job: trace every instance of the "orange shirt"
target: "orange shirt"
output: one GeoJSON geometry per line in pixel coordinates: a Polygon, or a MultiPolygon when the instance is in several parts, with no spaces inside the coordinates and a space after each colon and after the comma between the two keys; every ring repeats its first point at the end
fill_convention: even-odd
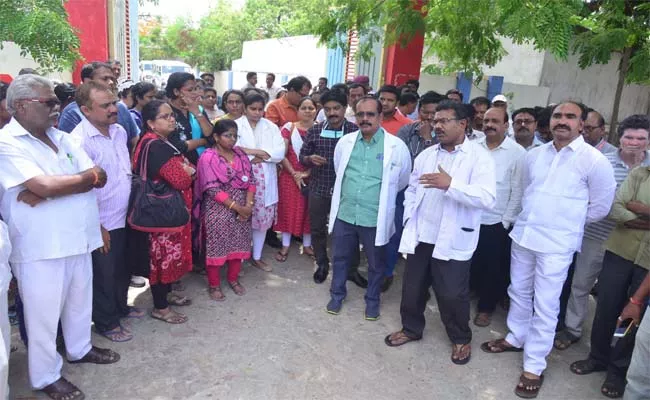
{"type": "Polygon", "coordinates": [[[405,125],[412,123],[413,121],[403,115],[396,108],[396,110],[392,117],[388,118],[383,117],[381,124],[382,128],[387,132],[393,135],[397,135],[400,128],[405,125]]]}
{"type": "Polygon", "coordinates": [[[285,97],[282,98],[276,99],[269,103],[265,113],[265,118],[271,121],[279,127],[281,128],[288,122],[298,122],[297,109],[287,101],[285,97]]]}

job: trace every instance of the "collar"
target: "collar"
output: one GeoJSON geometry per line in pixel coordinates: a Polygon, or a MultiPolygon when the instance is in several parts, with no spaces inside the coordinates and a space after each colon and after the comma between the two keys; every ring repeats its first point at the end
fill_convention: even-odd
{"type": "Polygon", "coordinates": [[[284,96],[280,99],[279,99],[282,104],[287,108],[291,108],[295,110],[297,110],[297,107],[289,103],[285,96],[284,96]]]}
{"type": "Polygon", "coordinates": [[[505,136],[503,141],[495,148],[493,149],[489,149],[487,142],[487,138],[484,136],[477,140],[477,144],[478,143],[482,145],[487,149],[492,151],[496,150],[501,149],[507,150],[513,147],[513,143],[514,141],[507,136],[505,136]]]}
{"type": "MultiPolygon", "coordinates": [[[[34,139],[38,140],[19,123],[16,119],[12,117],[10,121],[3,129],[8,131],[10,135],[14,137],[27,136],[34,139]]],[[[64,134],[65,133],[53,127],[51,127],[46,130],[46,134],[52,138],[54,138],[59,142],[64,134]]]]}
{"type": "MultiPolygon", "coordinates": [[[[82,123],[82,131],[89,137],[94,137],[96,136],[107,137],[101,133],[91,122],[84,118],[81,123],[82,123]]],[[[116,128],[117,130],[116,124],[111,124],[109,127],[109,138],[113,139],[116,128]]]]}
{"type": "MultiPolygon", "coordinates": [[[[568,148],[575,152],[576,151],[582,146],[586,144],[582,135],[578,135],[575,139],[568,144],[565,148],[568,148]]],[[[551,141],[546,144],[550,143],[552,148],[556,153],[558,152],[554,145],[554,141],[551,141]]]]}
{"type": "MultiPolygon", "coordinates": [[[[379,139],[378,139],[379,137],[380,139],[384,132],[383,128],[380,127],[377,131],[373,136],[370,141],[371,144],[376,144],[379,139]]],[[[359,141],[363,141],[363,137],[360,130],[359,131],[359,137],[357,140],[359,141]]]]}
{"type": "MultiPolygon", "coordinates": [[[[455,153],[459,151],[461,151],[465,153],[469,153],[470,140],[464,136],[463,137],[464,139],[462,143],[455,146],[454,150],[448,153],[455,153]]],[[[440,143],[439,143],[434,146],[437,146],[437,150],[438,152],[443,151],[448,151],[444,149],[440,143]]]]}

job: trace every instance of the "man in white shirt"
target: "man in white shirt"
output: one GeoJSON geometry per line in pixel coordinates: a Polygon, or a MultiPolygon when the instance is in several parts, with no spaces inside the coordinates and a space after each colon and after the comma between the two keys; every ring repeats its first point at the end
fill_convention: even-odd
{"type": "Polygon", "coordinates": [[[491,105],[489,99],[483,96],[479,96],[474,98],[470,101],[470,105],[474,108],[475,114],[471,124],[472,130],[472,135],[476,135],[479,138],[484,137],[483,124],[483,119],[485,114],[491,105]]]}
{"type": "Polygon", "coordinates": [[[481,347],[485,352],[498,353],[524,350],[523,372],[515,391],[520,397],[536,397],[543,382],[542,374],[546,367],[546,356],[551,352],[560,306],[560,296],[574,252],[579,251],[585,224],[600,220],[608,214],[614,197],[616,184],[611,164],[600,152],[585,142],[581,134],[586,114],[584,106],[573,102],[564,102],[555,107],[551,116],[550,124],[554,140],[527,152],[522,164],[522,183],[524,190],[522,208],[510,236],[513,240],[511,258],[511,284],[508,290],[511,301],[507,322],[510,333],[504,338],[483,343],[481,347]]]}
{"type": "Polygon", "coordinates": [[[513,113],[512,118],[514,126],[514,138],[518,144],[528,151],[544,143],[536,137],[535,133],[537,128],[537,116],[534,108],[520,108],[513,113]]]}
{"type": "Polygon", "coordinates": [[[478,292],[479,298],[474,324],[484,328],[490,324],[492,315],[498,302],[505,296],[510,274],[510,255],[511,241],[508,236],[509,229],[516,219],[521,206],[522,189],[519,163],[526,151],[512,139],[506,136],[508,125],[508,114],[501,108],[490,108],[484,115],[482,127],[486,136],[476,142],[489,151],[495,163],[496,175],[496,205],[492,210],[483,212],[477,248],[472,260],[471,281],[473,288],[478,292]]]}
{"type": "Polygon", "coordinates": [[[7,225],[0,219],[0,399],[8,399],[9,391],[8,383],[9,363],[11,336],[11,328],[8,315],[8,292],[9,286],[12,276],[9,261],[10,254],[12,249],[9,237],[7,225]]]}
{"type": "Polygon", "coordinates": [[[404,229],[399,251],[408,254],[407,265],[404,271],[401,307],[402,329],[387,336],[384,341],[389,347],[399,346],[422,337],[425,323],[424,313],[430,285],[434,289],[442,322],[452,343],[451,361],[456,364],[467,364],[471,356],[470,302],[469,293],[470,260],[478,242],[481,214],[494,206],[496,195],[494,160],[482,146],[467,139],[464,132],[470,122],[467,107],[449,100],[439,104],[432,122],[439,143],[426,149],[417,157],[405,195],[404,210],[404,229]]]}
{"type": "Polygon", "coordinates": [[[276,79],[276,77],[274,73],[267,73],[265,81],[266,85],[262,87],[262,90],[266,92],[268,95],[268,102],[275,100],[276,100],[278,92],[279,92],[281,88],[274,85],[274,83],[276,79]]]}
{"type": "Polygon", "coordinates": [[[80,390],[61,376],[62,358],[56,351],[57,325],[61,320],[68,362],[108,364],[119,361],[119,355],[111,350],[91,346],[92,278],[91,252],[104,245],[100,229],[97,201],[93,188],[102,188],[106,183],[106,173],[100,167],[96,167],[81,148],[73,142],[68,134],[53,128],[59,114],[59,101],[54,93],[52,83],[45,78],[33,75],[24,75],[15,79],[9,88],[7,98],[8,108],[13,117],[0,133],[0,185],[4,191],[0,211],[8,225],[12,249],[10,261],[23,303],[27,334],[29,338],[28,361],[31,386],[55,398],[79,398],[83,396],[80,390]]]}
{"type": "MultiPolygon", "coordinates": [[[[495,107],[502,108],[507,112],[508,112],[509,105],[508,107],[508,101],[507,97],[502,94],[500,94],[493,97],[491,107],[495,107]]],[[[514,135],[514,125],[512,121],[513,120],[509,120],[509,125],[507,133],[507,137],[508,136],[512,138],[514,135]]]]}
{"type": "Polygon", "coordinates": [[[363,244],[368,260],[368,285],[365,297],[365,320],[376,321],[380,315],[380,289],[385,269],[385,247],[395,230],[394,222],[395,202],[397,193],[407,185],[411,166],[411,160],[409,150],[401,139],[389,134],[380,126],[382,105],[376,98],[368,96],[358,100],[356,107],[356,114],[359,131],[342,136],[335,147],[333,163],[336,175],[333,191],[329,221],[329,231],[332,235],[333,267],[333,274],[330,292],[331,298],[326,308],[328,313],[337,315],[347,294],[346,283],[348,272],[357,251],[359,243],[363,244]]]}

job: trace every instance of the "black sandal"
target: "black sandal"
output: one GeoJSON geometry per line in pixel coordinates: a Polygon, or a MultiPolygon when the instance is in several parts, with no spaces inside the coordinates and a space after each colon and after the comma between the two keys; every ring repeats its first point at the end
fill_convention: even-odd
{"type": "Polygon", "coordinates": [[[395,332],[386,336],[384,341],[387,346],[392,347],[398,347],[403,345],[412,341],[417,341],[422,338],[416,338],[409,336],[402,330],[401,331],[395,332]]]}
{"type": "Polygon", "coordinates": [[[604,371],[606,370],[606,366],[597,363],[591,359],[585,359],[587,360],[582,360],[574,362],[570,365],[570,369],[574,374],[579,375],[586,375],[590,374],[594,372],[604,371]]]}
{"type": "Polygon", "coordinates": [[[85,396],[83,392],[78,388],[74,385],[62,377],[53,383],[40,390],[48,395],[51,399],[58,400],[84,400],[85,396]]]}
{"type": "Polygon", "coordinates": [[[109,349],[104,349],[92,346],[91,350],[83,357],[81,359],[72,361],[67,361],[71,364],[87,363],[98,364],[110,364],[118,362],[120,359],[120,355],[117,353],[109,349]]]}
{"type": "Polygon", "coordinates": [[[623,380],[615,378],[610,378],[608,377],[603,384],[601,388],[601,393],[605,396],[609,398],[618,398],[623,397],[626,385],[626,382],[623,378],[623,380]]]}
{"type": "Polygon", "coordinates": [[[523,348],[514,347],[510,344],[503,338],[502,339],[498,339],[482,343],[480,347],[482,351],[493,354],[497,354],[507,352],[522,352],[523,348]]]}
{"type": "Polygon", "coordinates": [[[577,343],[581,338],[573,335],[565,330],[556,334],[554,341],[554,348],[560,350],[564,350],[568,348],[573,344],[577,343]]]}
{"type": "Polygon", "coordinates": [[[544,380],[544,376],[542,375],[538,378],[528,378],[522,373],[519,379],[519,383],[517,385],[515,389],[515,394],[522,398],[536,398],[542,385],[544,380]]]}

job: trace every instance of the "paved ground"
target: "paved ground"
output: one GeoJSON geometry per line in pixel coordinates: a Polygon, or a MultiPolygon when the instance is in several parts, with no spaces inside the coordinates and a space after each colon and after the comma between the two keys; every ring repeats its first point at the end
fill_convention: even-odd
{"type": "MultiPolygon", "coordinates": [[[[450,345],[442,327],[434,299],[430,303],[426,314],[427,324],[423,340],[397,348],[389,348],[383,342],[384,336],[400,327],[399,308],[402,265],[398,267],[396,284],[383,296],[381,320],[374,322],[364,321],[363,291],[350,283],[348,298],[340,315],[332,316],[323,311],[328,299],[328,284],[318,285],[312,281],[312,263],[293,248],[289,260],[284,264],[275,265],[273,273],[265,273],[247,266],[241,281],[249,292],[240,299],[223,285],[228,300],[219,304],[208,299],[203,276],[192,274],[185,277],[186,293],[194,299],[194,305],[183,309],[191,319],[186,324],[175,326],[148,318],[132,322],[135,339],[126,343],[114,344],[94,334],[94,344],[118,351],[123,356],[119,363],[107,366],[64,364],[64,375],[83,390],[89,399],[302,399],[517,399],[513,392],[522,364],[521,354],[488,355],[479,349],[479,343],[505,334],[504,313],[500,312],[490,328],[474,327],[473,357],[469,365],[457,366],[450,362],[450,345]]],[[[586,344],[579,344],[563,352],[555,351],[550,355],[545,384],[538,399],[602,399],[598,389],[604,378],[602,374],[579,377],[569,372],[569,364],[587,354],[586,344]]],[[[14,334],[14,343],[19,349],[11,355],[9,379],[13,398],[46,398],[42,394],[31,391],[28,384],[25,349],[14,334]]],[[[150,308],[152,304],[149,290],[132,290],[130,294],[135,305],[150,308]]],[[[272,253],[267,249],[266,257],[270,260],[272,253]]]]}

